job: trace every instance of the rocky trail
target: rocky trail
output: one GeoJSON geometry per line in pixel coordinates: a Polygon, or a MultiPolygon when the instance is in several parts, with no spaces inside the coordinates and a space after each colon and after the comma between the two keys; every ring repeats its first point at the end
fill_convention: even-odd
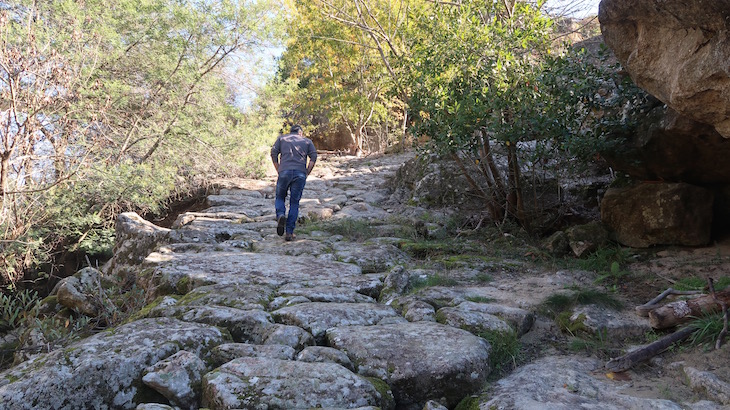
{"type": "MultiPolygon", "coordinates": [[[[410,156],[406,154],[370,158],[322,157],[306,185],[295,242],[286,242],[276,234],[273,201],[274,179],[221,182],[221,191],[208,197],[209,209],[181,215],[171,229],[159,228],[131,213],[119,216],[117,251],[103,274],[124,277],[145,291],[148,307],[124,324],[51,352],[37,355],[0,374],[0,409],[200,409],[455,409],[721,409],[730,404],[726,380],[727,348],[699,361],[655,362],[633,372],[607,377],[602,358],[561,348],[566,338],[554,321],[541,314],[540,304],[550,296],[594,285],[594,274],[580,270],[537,267],[524,255],[489,256],[489,250],[467,241],[454,242],[446,257],[433,264],[432,252],[443,252],[443,240],[437,241],[449,215],[400,202],[384,184],[410,156]],[[504,372],[511,359],[514,369],[504,372]]],[[[583,326],[617,340],[643,337],[650,329],[646,319],[635,316],[632,306],[615,309],[590,304],[577,307],[573,315],[581,317],[583,326]]],[[[77,286],[95,282],[93,268],[77,274],[77,286]]],[[[507,234],[498,239],[503,243],[514,239],[507,234]]]]}

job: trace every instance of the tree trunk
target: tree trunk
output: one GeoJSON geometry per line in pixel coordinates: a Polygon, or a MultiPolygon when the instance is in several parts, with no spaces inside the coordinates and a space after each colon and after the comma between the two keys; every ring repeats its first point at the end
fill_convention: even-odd
{"type": "MultiPolygon", "coordinates": [[[[704,295],[694,299],[673,302],[655,309],[649,312],[649,317],[650,325],[656,329],[665,329],[688,321],[706,314],[711,314],[720,311],[721,307],[712,295],[704,295]]],[[[717,299],[727,304],[730,304],[730,289],[716,293],[717,299]]]]}
{"type": "Polygon", "coordinates": [[[404,108],[403,116],[403,120],[401,126],[401,148],[404,153],[407,149],[406,145],[407,141],[407,128],[408,110],[404,108]]]}
{"type": "Polygon", "coordinates": [[[508,154],[508,175],[509,185],[508,208],[508,212],[516,218],[523,227],[528,228],[525,214],[523,196],[521,184],[521,173],[516,151],[516,145],[512,143],[507,144],[508,154]]]}
{"type": "Polygon", "coordinates": [[[3,199],[8,191],[9,179],[8,181],[9,175],[10,151],[3,153],[0,157],[0,188],[2,192],[3,199]]]}
{"type": "MultiPolygon", "coordinates": [[[[460,169],[463,175],[467,180],[469,184],[487,203],[487,207],[493,220],[497,221],[501,220],[502,215],[499,206],[493,200],[474,180],[466,168],[463,162],[457,153],[452,153],[452,157],[460,169]]],[[[494,189],[491,186],[490,189],[494,189]]]]}

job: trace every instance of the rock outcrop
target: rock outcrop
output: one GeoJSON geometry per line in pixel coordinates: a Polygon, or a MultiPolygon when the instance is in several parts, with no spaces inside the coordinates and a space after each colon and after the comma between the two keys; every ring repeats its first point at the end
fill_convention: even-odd
{"type": "Polygon", "coordinates": [[[673,109],[698,122],[712,125],[723,137],[730,138],[730,72],[727,68],[727,62],[730,58],[730,0],[698,0],[690,2],[682,0],[667,0],[659,2],[651,0],[602,0],[599,10],[599,19],[605,43],[612,49],[623,66],[628,70],[636,84],[643,88],[673,109]]]}
{"type": "Polygon", "coordinates": [[[200,356],[206,357],[212,347],[226,341],[225,334],[216,327],[180,321],[167,318],[156,318],[137,321],[96,335],[78,342],[66,348],[35,357],[2,374],[0,378],[0,402],[5,409],[61,409],[106,408],[133,409],[146,396],[154,396],[151,389],[143,384],[142,377],[147,368],[183,349],[200,356]]]}
{"type": "Polygon", "coordinates": [[[627,188],[611,188],[605,195],[602,202],[602,221],[614,231],[617,241],[625,245],[641,248],[659,244],[670,244],[690,246],[704,245],[709,243],[712,225],[713,205],[713,194],[709,190],[688,184],[650,183],[627,188]]]}
{"type": "MultiPolygon", "coordinates": [[[[396,157],[328,169],[333,181],[313,180],[307,192],[309,206],[321,207],[325,199],[345,195],[338,213],[354,210],[347,220],[300,228],[298,241],[285,242],[276,233],[270,185],[246,180],[210,199],[212,208],[182,216],[169,232],[142,224],[132,231],[162,233],[158,241],[150,241],[142,264],[126,264],[123,273],[134,280],[150,303],[123,324],[49,353],[40,353],[0,374],[0,409],[145,409],[158,410],[208,408],[212,410],[236,408],[282,410],[316,408],[374,410],[439,410],[467,405],[524,409],[556,404],[556,408],[679,408],[679,404],[656,398],[635,398],[595,376],[598,363],[591,359],[558,356],[534,362],[495,385],[494,402],[478,403],[487,381],[500,365],[512,365],[518,342],[542,337],[542,329],[552,327],[536,314],[543,299],[571,288],[590,288],[595,278],[585,271],[568,270],[535,273],[526,261],[484,257],[483,242],[468,240],[465,246],[447,250],[453,258],[429,261],[403,244],[434,245],[443,252],[440,240],[417,230],[411,217],[391,216],[384,220],[371,220],[372,215],[390,214],[379,187],[404,159],[396,157]],[[618,407],[602,406],[602,402],[617,403],[618,407]]],[[[626,312],[584,308],[576,312],[586,328],[600,332],[603,342],[645,331],[644,318],[625,319],[626,312]]],[[[723,385],[704,376],[702,386],[708,390],[723,385]]],[[[434,221],[419,225],[429,232],[444,228],[434,221]]],[[[143,252],[133,241],[121,250],[138,249],[136,261],[143,252]]],[[[137,220],[127,214],[119,223],[137,220]]]]}

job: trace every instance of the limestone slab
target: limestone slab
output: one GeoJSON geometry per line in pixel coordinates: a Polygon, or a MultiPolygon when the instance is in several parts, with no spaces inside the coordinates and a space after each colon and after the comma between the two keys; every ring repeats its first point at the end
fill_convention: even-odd
{"type": "Polygon", "coordinates": [[[274,311],[272,315],[277,322],[298,326],[307,330],[317,339],[323,337],[326,330],[336,326],[365,325],[374,325],[387,317],[400,316],[391,307],[373,303],[330,303],[312,302],[290,306],[274,311]]]}
{"type": "Polygon", "coordinates": [[[420,410],[428,400],[439,400],[451,409],[464,397],[480,391],[491,370],[488,361],[491,348],[487,341],[463,330],[431,322],[407,322],[387,325],[334,327],[328,330],[326,336],[329,345],[346,352],[353,363],[357,364],[359,374],[380,378],[390,385],[399,408],[420,410]]]}
{"type": "Polygon", "coordinates": [[[240,358],[226,364],[204,376],[203,387],[203,404],[212,410],[237,408],[278,410],[319,408],[351,408],[369,406],[380,406],[383,410],[395,408],[391,397],[383,397],[388,393],[379,391],[371,382],[339,365],[332,363],[312,363],[256,358],[240,358]]]}
{"type": "Polygon", "coordinates": [[[223,342],[225,337],[218,328],[202,324],[188,323],[168,318],[139,320],[112,330],[100,333],[75,343],[66,348],[36,357],[0,374],[0,402],[5,409],[59,409],[104,408],[133,409],[137,406],[136,397],[144,388],[141,379],[146,368],[183,349],[204,357],[212,347],[223,342]]]}

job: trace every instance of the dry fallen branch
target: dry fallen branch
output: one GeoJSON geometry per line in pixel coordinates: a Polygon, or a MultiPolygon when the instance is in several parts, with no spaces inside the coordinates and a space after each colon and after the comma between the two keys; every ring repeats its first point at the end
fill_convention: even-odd
{"type": "Polygon", "coordinates": [[[690,300],[673,302],[657,308],[649,312],[650,325],[656,329],[662,329],[669,328],[707,314],[711,314],[721,310],[721,303],[729,304],[730,300],[730,290],[726,290],[710,295],[704,295],[690,300]]]}
{"type": "Polygon", "coordinates": [[[604,366],[607,370],[613,372],[620,372],[625,371],[640,363],[649,359],[664,351],[672,345],[689,337],[697,328],[690,325],[678,331],[668,335],[650,344],[640,348],[627,354],[611,360],[604,366]]]}
{"type": "Polygon", "coordinates": [[[635,308],[636,312],[639,316],[646,317],[648,316],[650,311],[657,308],[657,303],[664,299],[670,295],[690,295],[701,294],[703,291],[682,291],[676,290],[672,288],[669,288],[663,292],[659,295],[650,301],[643,305],[638,306],[635,308]]]}

